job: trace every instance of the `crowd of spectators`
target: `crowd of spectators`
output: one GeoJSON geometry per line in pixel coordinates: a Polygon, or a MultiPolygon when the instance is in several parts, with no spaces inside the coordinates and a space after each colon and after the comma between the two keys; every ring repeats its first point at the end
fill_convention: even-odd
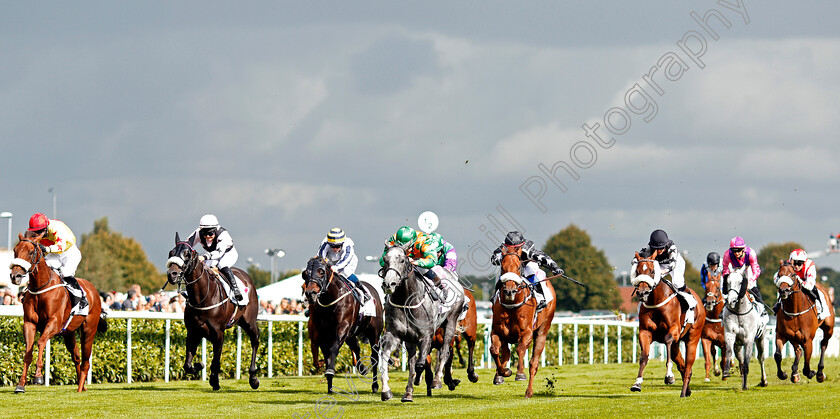
{"type": "Polygon", "coordinates": [[[259,314],[303,314],[308,304],[305,300],[292,300],[288,298],[282,298],[279,304],[277,304],[273,301],[265,300],[261,300],[259,314]]]}
{"type": "Polygon", "coordinates": [[[22,301],[23,296],[23,292],[20,292],[16,295],[11,289],[4,287],[0,287],[0,305],[20,305],[22,301]]]}

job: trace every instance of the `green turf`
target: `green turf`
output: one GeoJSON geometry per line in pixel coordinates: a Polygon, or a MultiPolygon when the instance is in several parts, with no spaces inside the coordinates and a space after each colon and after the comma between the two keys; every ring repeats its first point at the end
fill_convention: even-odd
{"type": "MultiPolygon", "coordinates": [[[[523,398],[527,382],[508,381],[500,386],[492,385],[492,370],[479,370],[479,383],[468,383],[464,369],[455,370],[455,376],[463,381],[455,391],[435,390],[432,398],[425,397],[425,386],[417,390],[414,403],[400,403],[408,373],[391,371],[391,382],[396,398],[381,403],[379,394],[370,394],[370,385],[357,378],[353,379],[359,394],[326,396],[324,377],[302,377],[262,378],[259,390],[251,390],[246,380],[223,380],[221,390],[214,392],[206,382],[191,381],[127,384],[93,384],[85,394],[75,394],[75,386],[27,386],[26,394],[13,394],[13,387],[0,387],[0,412],[5,412],[5,417],[132,417],[149,418],[179,416],[188,417],[262,417],[339,418],[497,417],[512,418],[599,417],[738,417],[835,417],[840,409],[840,359],[828,358],[826,368],[828,379],[823,383],[805,379],[799,384],[778,380],[775,375],[775,362],[771,359],[765,360],[771,386],[764,388],[755,387],[759,381],[756,360],[752,364],[749,390],[741,391],[738,374],[724,383],[717,376],[705,384],[702,359],[695,364],[691,398],[679,399],[679,374],[675,385],[667,386],[663,383],[664,363],[652,361],[646,370],[644,387],[641,393],[630,393],[638,368],[635,364],[583,365],[540,369],[535,382],[533,400],[523,398]]],[[[349,388],[347,376],[338,376],[334,384],[344,390],[349,388]]],[[[785,359],[783,366],[788,371],[792,362],[785,359]]]]}

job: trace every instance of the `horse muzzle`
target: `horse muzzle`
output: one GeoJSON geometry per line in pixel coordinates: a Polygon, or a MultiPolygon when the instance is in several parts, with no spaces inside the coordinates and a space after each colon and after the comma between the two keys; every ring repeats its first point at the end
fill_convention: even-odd
{"type": "Polygon", "coordinates": [[[28,278],[28,274],[26,273],[19,273],[15,274],[13,273],[10,276],[11,283],[17,286],[24,282],[24,278],[28,278]]]}

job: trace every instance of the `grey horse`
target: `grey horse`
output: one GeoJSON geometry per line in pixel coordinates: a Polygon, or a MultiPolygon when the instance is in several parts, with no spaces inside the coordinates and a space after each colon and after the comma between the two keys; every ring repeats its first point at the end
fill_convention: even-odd
{"type": "MultiPolygon", "coordinates": [[[[388,296],[384,309],[386,330],[381,343],[380,360],[389,360],[393,351],[399,346],[400,342],[404,342],[409,358],[407,366],[409,373],[405,394],[401,402],[413,402],[413,386],[415,375],[424,369],[427,356],[430,352],[432,340],[438,327],[444,327],[444,345],[438,354],[438,363],[434,380],[439,384],[444,365],[442,361],[448,359],[451,349],[450,344],[454,337],[464,297],[463,290],[458,282],[448,275],[442,279],[454,288],[447,293],[446,305],[453,308],[441,313],[441,305],[445,299],[436,300],[427,295],[430,287],[414,267],[406,254],[407,247],[391,246],[384,256],[384,266],[380,275],[383,279],[383,290],[388,296]]],[[[389,383],[388,362],[379,362],[380,376],[382,382],[381,401],[387,401],[393,397],[389,383]]],[[[427,396],[432,396],[433,378],[426,373],[427,396]]]]}
{"type": "Polygon", "coordinates": [[[752,354],[753,344],[757,345],[757,356],[761,370],[761,381],[759,385],[763,387],[767,387],[767,378],[764,364],[765,356],[765,349],[763,343],[763,336],[769,317],[763,305],[757,305],[750,301],[747,291],[747,280],[742,273],[737,271],[730,274],[727,279],[729,289],[726,295],[726,304],[722,314],[724,328],[726,348],[726,360],[723,375],[724,380],[729,377],[734,352],[739,362],[742,379],[742,389],[746,391],[749,365],[752,354]]]}

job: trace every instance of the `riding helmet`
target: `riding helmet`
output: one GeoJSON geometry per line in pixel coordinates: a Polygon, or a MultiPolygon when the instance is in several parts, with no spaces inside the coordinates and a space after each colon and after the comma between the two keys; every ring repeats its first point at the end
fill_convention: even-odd
{"type": "Polygon", "coordinates": [[[650,238],[648,245],[652,249],[662,249],[666,248],[669,242],[669,238],[667,234],[664,230],[658,229],[651,233],[650,238]]]}
{"type": "Polygon", "coordinates": [[[793,261],[802,261],[802,262],[806,261],[807,257],[807,256],[806,252],[802,249],[796,249],[791,252],[790,256],[790,260],[793,261]]]}
{"type": "Polygon", "coordinates": [[[734,249],[743,248],[745,247],[745,242],[743,238],[739,236],[738,236],[731,238],[730,244],[730,248],[734,249]]]}
{"type": "Polygon", "coordinates": [[[199,227],[202,229],[215,228],[221,227],[215,215],[211,214],[207,214],[202,216],[199,223],[199,227]]]}
{"type": "Polygon", "coordinates": [[[338,246],[344,243],[346,235],[341,228],[336,227],[330,230],[327,236],[327,242],[332,246],[338,246]]]}
{"type": "Polygon", "coordinates": [[[49,224],[49,219],[42,213],[36,213],[30,218],[29,222],[29,226],[28,231],[38,231],[47,228],[49,224]]]}
{"type": "Polygon", "coordinates": [[[720,255],[716,252],[712,252],[707,255],[707,265],[720,265],[720,261],[721,259],[720,255]]]}
{"type": "Polygon", "coordinates": [[[515,230],[508,233],[505,238],[505,245],[510,246],[517,246],[523,244],[525,240],[524,236],[518,231],[515,230]]]}
{"type": "Polygon", "coordinates": [[[396,242],[400,245],[404,245],[413,243],[416,239],[417,235],[416,231],[412,228],[408,226],[402,226],[397,232],[395,236],[396,242]]]}

